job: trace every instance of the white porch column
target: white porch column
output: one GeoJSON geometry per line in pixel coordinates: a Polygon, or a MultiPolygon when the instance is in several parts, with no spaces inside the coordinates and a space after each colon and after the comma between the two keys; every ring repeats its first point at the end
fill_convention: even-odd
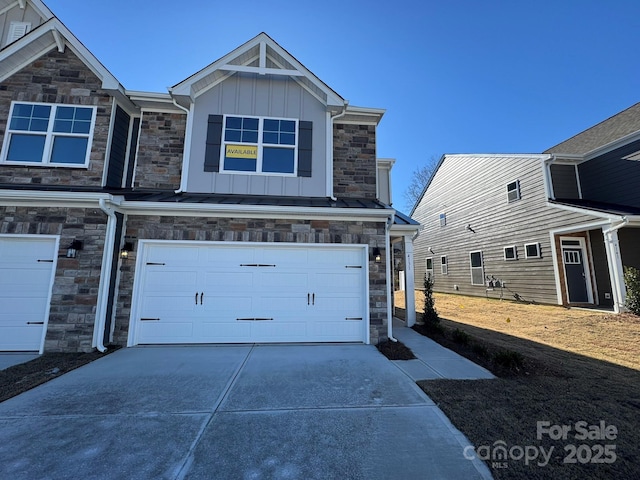
{"type": "Polygon", "coordinates": [[[404,241],[404,264],[405,268],[404,272],[405,280],[405,301],[406,323],[406,327],[411,327],[416,323],[415,302],[414,266],[413,243],[411,236],[406,235],[403,237],[404,241]]]}
{"type": "Polygon", "coordinates": [[[624,280],[623,268],[620,251],[617,229],[603,229],[605,248],[608,262],[614,307],[614,311],[617,313],[624,307],[626,300],[626,290],[624,280]]]}

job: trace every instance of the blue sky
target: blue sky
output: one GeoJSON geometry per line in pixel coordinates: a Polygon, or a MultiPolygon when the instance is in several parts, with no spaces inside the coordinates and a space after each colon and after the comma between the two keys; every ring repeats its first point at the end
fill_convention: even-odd
{"type": "Polygon", "coordinates": [[[640,2],[636,0],[402,0],[388,1],[339,0],[310,1],[260,0],[170,2],[163,0],[111,0],[107,3],[83,0],[45,0],[47,5],[128,89],[162,92],[265,30],[271,37],[353,105],[387,109],[378,131],[378,156],[397,159],[392,175],[396,207],[404,208],[403,193],[414,169],[445,153],[538,153],[640,101],[640,2]]]}

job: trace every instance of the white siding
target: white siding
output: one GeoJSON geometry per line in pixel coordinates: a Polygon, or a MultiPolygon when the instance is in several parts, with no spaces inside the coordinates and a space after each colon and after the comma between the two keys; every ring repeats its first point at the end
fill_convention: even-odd
{"type": "Polygon", "coordinates": [[[515,293],[524,299],[547,303],[557,303],[557,297],[549,230],[557,227],[586,223],[594,218],[546,206],[542,161],[540,157],[451,155],[445,158],[412,217],[423,225],[424,229],[414,243],[416,272],[416,285],[423,285],[424,259],[428,256],[448,256],[448,275],[442,275],[439,269],[434,270],[434,291],[500,297],[500,288],[487,292],[485,286],[472,286],[468,253],[479,250],[483,252],[484,275],[506,282],[505,298],[512,298],[515,293]],[[525,259],[524,243],[540,242],[542,259],[525,259]],[[507,199],[507,184],[517,180],[520,185],[521,199],[509,203],[507,199]],[[518,260],[504,261],[504,246],[517,246],[518,260]],[[446,213],[446,226],[440,227],[439,213],[446,213]]]}

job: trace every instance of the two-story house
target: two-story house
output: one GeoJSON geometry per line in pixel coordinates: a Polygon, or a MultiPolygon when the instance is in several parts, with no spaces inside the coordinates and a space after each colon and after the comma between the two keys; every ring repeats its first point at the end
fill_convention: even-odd
{"type": "Polygon", "coordinates": [[[426,274],[433,277],[435,291],[565,305],[598,306],[619,311],[625,303],[624,266],[640,267],[640,158],[640,103],[539,154],[525,155],[444,155],[411,215],[425,227],[415,243],[415,280],[420,283],[426,274]]]}
{"type": "Polygon", "coordinates": [[[389,160],[376,158],[376,130],[385,110],[352,106],[264,32],[163,93],[127,91],[40,0],[0,1],[0,6],[0,267],[0,350],[74,351],[103,348],[107,345],[285,342],[377,342],[391,336],[391,266],[388,260],[391,242],[405,242],[406,263],[413,262],[411,243],[419,224],[390,207],[389,160]]]}

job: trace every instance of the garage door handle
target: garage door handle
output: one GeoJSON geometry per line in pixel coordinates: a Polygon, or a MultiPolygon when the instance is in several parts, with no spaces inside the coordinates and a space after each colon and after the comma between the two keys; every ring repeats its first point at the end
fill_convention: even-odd
{"type": "Polygon", "coordinates": [[[200,303],[202,306],[203,302],[203,294],[204,296],[203,292],[201,292],[200,297],[200,303]]]}
{"type": "Polygon", "coordinates": [[[25,323],[28,325],[43,325],[44,323],[43,321],[39,322],[34,322],[30,321],[25,323]]]}
{"type": "Polygon", "coordinates": [[[312,305],[315,305],[315,293],[313,293],[312,296],[312,305]]]}
{"type": "Polygon", "coordinates": [[[348,321],[357,320],[363,320],[363,318],[361,317],[345,317],[345,320],[350,320],[348,321]]]}
{"type": "Polygon", "coordinates": [[[310,293],[308,293],[307,296],[307,304],[310,305],[310,293]]]}
{"type": "Polygon", "coordinates": [[[160,321],[160,318],[140,318],[140,321],[160,321]]]}
{"type": "Polygon", "coordinates": [[[273,319],[274,318],[257,317],[259,318],[253,317],[249,317],[247,318],[236,318],[237,321],[272,321],[273,319]]]}

